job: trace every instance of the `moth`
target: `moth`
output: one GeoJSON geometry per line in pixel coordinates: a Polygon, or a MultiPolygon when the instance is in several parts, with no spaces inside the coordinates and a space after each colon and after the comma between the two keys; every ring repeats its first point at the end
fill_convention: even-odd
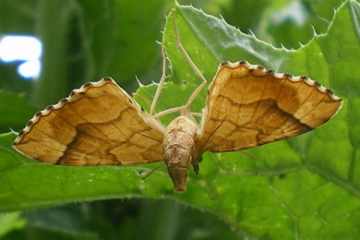
{"type": "Polygon", "coordinates": [[[221,64],[209,86],[206,104],[202,112],[200,125],[195,121],[190,105],[207,84],[207,80],[193,62],[178,38],[177,41],[178,47],[199,78],[203,80],[184,105],[158,113],[154,112],[165,78],[166,59],[163,55],[163,74],[157,89],[149,112],[142,111],[140,106],[113,79],[104,79],[97,82],[88,83],[75,90],[67,97],[37,113],[34,116],[16,138],[13,146],[17,151],[30,158],[52,164],[81,165],[133,165],[164,161],[176,191],[186,191],[188,169],[192,166],[197,173],[199,170],[199,160],[204,152],[221,152],[236,151],[261,145],[301,134],[320,126],[330,119],[340,108],[341,100],[328,89],[309,78],[292,76],[288,74],[275,73],[260,66],[250,64],[244,61],[238,62],[229,62],[221,64]],[[181,113],[167,126],[163,126],[159,120],[161,116],[175,112],[181,113]]]}

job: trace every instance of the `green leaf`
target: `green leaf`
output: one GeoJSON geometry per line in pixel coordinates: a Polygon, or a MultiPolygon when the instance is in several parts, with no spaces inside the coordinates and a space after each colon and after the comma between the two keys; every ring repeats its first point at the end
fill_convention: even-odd
{"type": "MultiPolygon", "coordinates": [[[[254,64],[260,64],[278,71],[307,75],[330,87],[345,100],[344,106],[337,116],[324,126],[312,132],[289,141],[283,141],[244,151],[224,154],[204,154],[199,177],[191,172],[188,190],[184,193],[174,193],[170,180],[164,167],[144,179],[139,176],[138,171],[165,165],[163,163],[130,167],[82,167],[50,166],[27,159],[10,148],[14,134],[4,134],[0,136],[0,210],[14,210],[61,204],[72,201],[80,201],[110,198],[138,197],[175,199],[191,206],[208,211],[219,216],[234,227],[242,230],[247,238],[262,239],[357,239],[360,235],[358,224],[360,217],[360,188],[359,184],[360,166],[357,162],[359,157],[359,130],[357,122],[360,102],[358,96],[360,83],[356,79],[360,55],[359,38],[358,33],[359,3],[355,1],[346,1],[337,10],[326,34],[316,36],[305,46],[297,50],[276,49],[252,36],[244,34],[220,20],[191,7],[178,6],[168,17],[164,33],[164,42],[172,67],[171,81],[167,84],[161,96],[158,111],[171,106],[182,105],[193,89],[200,83],[176,47],[173,21],[175,21],[180,33],[183,44],[207,78],[211,79],[220,61],[245,59],[254,64]]],[[[155,88],[155,84],[139,88],[135,98],[148,110],[155,88]]],[[[205,92],[195,103],[194,110],[200,110],[204,104],[205,92]]],[[[161,119],[166,123],[170,119],[161,119]]]]}
{"type": "Polygon", "coordinates": [[[26,223],[24,219],[22,218],[18,212],[14,212],[12,213],[8,213],[0,214],[0,237],[4,236],[11,231],[23,228],[26,223]]]}
{"type": "Polygon", "coordinates": [[[1,173],[0,178],[0,210],[11,210],[22,209],[40,206],[46,206],[73,201],[82,201],[96,199],[112,198],[121,196],[128,197],[142,195],[157,197],[160,191],[171,192],[171,183],[164,178],[165,174],[162,171],[143,182],[138,172],[144,168],[139,167],[135,168],[131,167],[113,167],[109,166],[101,167],[74,167],[45,165],[38,162],[27,159],[10,148],[14,138],[14,134],[2,134],[0,137],[0,169],[1,173]]]}

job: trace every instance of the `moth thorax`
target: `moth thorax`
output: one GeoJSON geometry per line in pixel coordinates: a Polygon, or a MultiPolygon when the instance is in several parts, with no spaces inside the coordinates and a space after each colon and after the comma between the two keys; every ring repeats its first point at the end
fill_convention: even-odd
{"type": "Polygon", "coordinates": [[[185,191],[187,182],[187,171],[190,166],[194,155],[195,157],[195,139],[197,131],[197,124],[187,117],[181,116],[175,119],[168,125],[167,130],[165,135],[164,144],[165,162],[168,168],[169,174],[173,182],[176,191],[185,191]]]}

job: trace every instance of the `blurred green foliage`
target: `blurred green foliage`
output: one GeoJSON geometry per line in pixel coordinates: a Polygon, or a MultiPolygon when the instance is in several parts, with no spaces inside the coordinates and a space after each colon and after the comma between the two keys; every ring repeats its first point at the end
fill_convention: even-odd
{"type": "MultiPolygon", "coordinates": [[[[357,1],[263,0],[216,0],[178,1],[183,4],[191,4],[217,16],[221,15],[230,23],[248,34],[241,33],[224,22],[192,8],[180,7],[168,17],[168,23],[165,27],[165,15],[175,5],[171,0],[160,0],[140,2],[125,0],[86,1],[82,0],[1,0],[0,5],[0,35],[23,34],[38,36],[43,44],[42,73],[39,80],[26,81],[18,75],[14,64],[0,64],[0,130],[6,132],[10,129],[18,130],[35,111],[64,97],[71,89],[91,80],[96,80],[103,76],[112,76],[128,91],[136,91],[136,98],[146,110],[156,87],[153,83],[137,89],[136,76],[145,84],[160,79],[160,48],[156,41],[164,41],[172,67],[158,110],[182,103],[199,82],[175,47],[173,29],[169,23],[176,19],[184,45],[203,72],[210,80],[220,61],[245,59],[278,71],[308,75],[331,87],[346,100],[345,107],[335,119],[321,129],[288,142],[281,142],[245,151],[245,155],[235,153],[216,155],[206,154],[198,178],[192,172],[188,191],[183,194],[174,194],[165,169],[158,170],[143,182],[137,172],[159,166],[82,168],[45,166],[21,157],[10,148],[14,135],[9,133],[0,135],[0,210],[24,210],[0,215],[0,237],[7,239],[241,239],[357,239],[359,235],[359,164],[356,164],[360,144],[357,124],[360,86],[357,79],[360,55],[359,34],[360,8],[357,1]],[[72,202],[120,197],[125,199],[72,204],[61,207],[32,210],[28,209],[72,202]],[[274,48],[258,39],[263,39],[277,47],[300,48],[300,42],[307,45],[295,51],[274,48]],[[314,32],[322,34],[314,37],[314,32]]],[[[205,93],[194,104],[198,111],[203,106],[205,93]]]]}

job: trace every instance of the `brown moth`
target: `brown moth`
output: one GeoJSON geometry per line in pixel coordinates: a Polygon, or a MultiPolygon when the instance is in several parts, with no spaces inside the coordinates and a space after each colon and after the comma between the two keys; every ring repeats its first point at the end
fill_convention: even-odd
{"type": "Polygon", "coordinates": [[[177,34],[177,45],[195,72],[203,81],[189,98],[186,105],[153,114],[165,79],[165,67],[166,59],[163,51],[163,74],[153,100],[149,113],[143,112],[139,106],[115,81],[108,79],[86,84],[80,88],[72,91],[68,97],[38,113],[32,118],[15,140],[14,148],[30,158],[52,164],[81,165],[130,165],[164,161],[176,191],[185,191],[187,183],[187,171],[192,166],[197,173],[199,169],[199,159],[205,151],[218,152],[236,151],[295,136],[314,129],[329,120],[341,107],[341,99],[333,94],[330,90],[312,80],[305,77],[294,77],[287,74],[274,73],[263,68],[246,62],[227,63],[221,64],[209,87],[206,105],[203,110],[201,124],[197,124],[191,111],[191,104],[207,82],[182,45],[177,34]],[[180,111],[180,116],[176,118],[165,128],[157,118],[166,114],[180,111]]]}

